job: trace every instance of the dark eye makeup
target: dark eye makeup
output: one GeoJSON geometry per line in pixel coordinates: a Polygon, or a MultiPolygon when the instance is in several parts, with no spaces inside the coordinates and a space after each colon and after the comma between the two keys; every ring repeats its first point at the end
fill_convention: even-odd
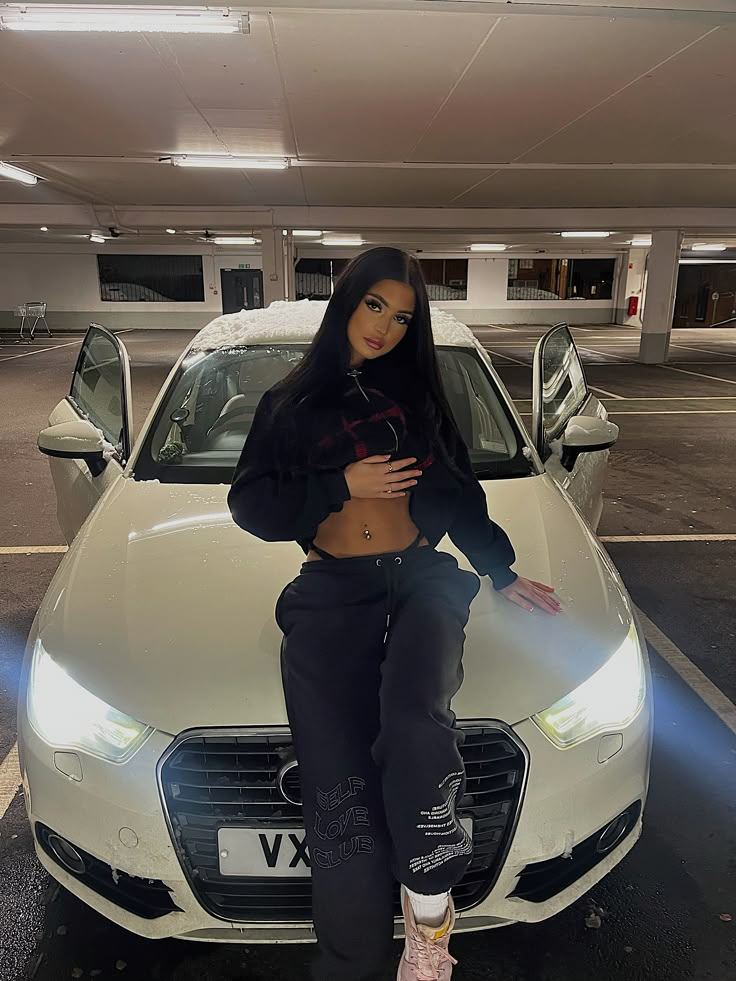
{"type": "MultiPolygon", "coordinates": [[[[379,301],[369,297],[365,302],[367,307],[374,312],[381,312],[382,307],[379,301]]],[[[408,326],[411,322],[411,317],[403,314],[397,314],[396,319],[402,326],[404,325],[408,326]]]]}

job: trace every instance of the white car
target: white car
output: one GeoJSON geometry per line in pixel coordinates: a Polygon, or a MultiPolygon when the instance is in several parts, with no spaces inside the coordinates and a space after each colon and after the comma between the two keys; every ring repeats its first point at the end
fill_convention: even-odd
{"type": "MultiPolygon", "coordinates": [[[[304,555],[296,544],[258,541],[234,525],[225,500],[231,476],[261,394],[301,358],[326,306],[306,301],[220,317],[197,335],[174,366],[132,447],[129,361],[122,341],[102,327],[92,325],[81,348],[69,395],[55,408],[37,443],[50,458],[61,526],[69,546],[32,625],[24,662],[19,708],[19,744],[26,805],[40,862],[63,886],[113,921],[144,937],[243,942],[292,942],[312,940],[309,859],[304,843],[297,768],[289,736],[279,668],[280,635],[272,612],[279,592],[297,574],[304,555]]],[[[452,706],[464,731],[467,791],[459,807],[475,841],[473,861],[455,893],[461,931],[546,919],[573,902],[619,862],[639,838],[648,784],[652,722],[650,677],[645,644],[622,581],[595,536],[608,453],[618,431],[587,386],[570,333],[560,325],[542,338],[535,359],[533,439],[526,430],[489,357],[468,329],[448,314],[433,311],[433,327],[445,388],[496,520],[509,532],[523,575],[554,585],[565,612],[556,618],[521,610],[493,591],[487,579],[472,606],[464,658],[465,681],[452,706]]],[[[444,540],[466,569],[467,560],[444,540]]]]}

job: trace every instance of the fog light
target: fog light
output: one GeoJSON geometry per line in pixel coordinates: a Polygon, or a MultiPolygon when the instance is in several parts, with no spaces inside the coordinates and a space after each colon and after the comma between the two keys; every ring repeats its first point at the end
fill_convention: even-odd
{"type": "Polygon", "coordinates": [[[86,865],[83,858],[75,848],[68,842],[57,834],[50,834],[47,839],[49,847],[61,865],[71,872],[77,875],[83,875],[86,871],[86,865]]]}

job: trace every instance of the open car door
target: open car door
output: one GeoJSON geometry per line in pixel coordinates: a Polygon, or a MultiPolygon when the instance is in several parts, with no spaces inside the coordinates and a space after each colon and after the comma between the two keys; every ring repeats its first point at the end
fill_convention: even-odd
{"type": "Polygon", "coordinates": [[[85,337],[73,373],[69,395],[55,407],[49,418],[49,428],[39,435],[39,448],[49,456],[50,467],[56,493],[58,521],[66,541],[71,542],[88,516],[109,487],[121,477],[131,449],[132,421],[130,366],[126,348],[116,335],[103,326],[91,324],[85,337]],[[76,438],[83,435],[89,441],[89,434],[99,442],[100,451],[95,458],[77,456],[82,441],[76,438]]]}
{"type": "Polygon", "coordinates": [[[582,363],[567,325],[558,324],[545,334],[538,343],[535,351],[533,370],[533,410],[532,429],[535,445],[549,473],[568,494],[594,530],[599,522],[603,505],[603,491],[608,465],[609,449],[618,437],[618,427],[609,422],[605,406],[589,391],[582,363]]]}

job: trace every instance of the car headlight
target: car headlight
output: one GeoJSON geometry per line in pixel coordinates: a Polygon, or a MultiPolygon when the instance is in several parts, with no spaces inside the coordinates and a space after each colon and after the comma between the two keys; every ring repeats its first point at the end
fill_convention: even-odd
{"type": "Polygon", "coordinates": [[[68,748],[77,748],[111,762],[122,762],[137,750],[152,730],[143,724],[112,707],[70,678],[62,668],[57,665],[44,649],[41,642],[37,640],[32,660],[27,701],[29,721],[40,737],[50,745],[68,748]]]}
{"type": "Polygon", "coordinates": [[[598,671],[577,688],[547,709],[533,716],[533,720],[559,748],[566,749],[606,729],[624,727],[634,719],[643,704],[646,686],[646,679],[643,660],[635,627],[633,622],[626,638],[619,648],[598,671]]]}

